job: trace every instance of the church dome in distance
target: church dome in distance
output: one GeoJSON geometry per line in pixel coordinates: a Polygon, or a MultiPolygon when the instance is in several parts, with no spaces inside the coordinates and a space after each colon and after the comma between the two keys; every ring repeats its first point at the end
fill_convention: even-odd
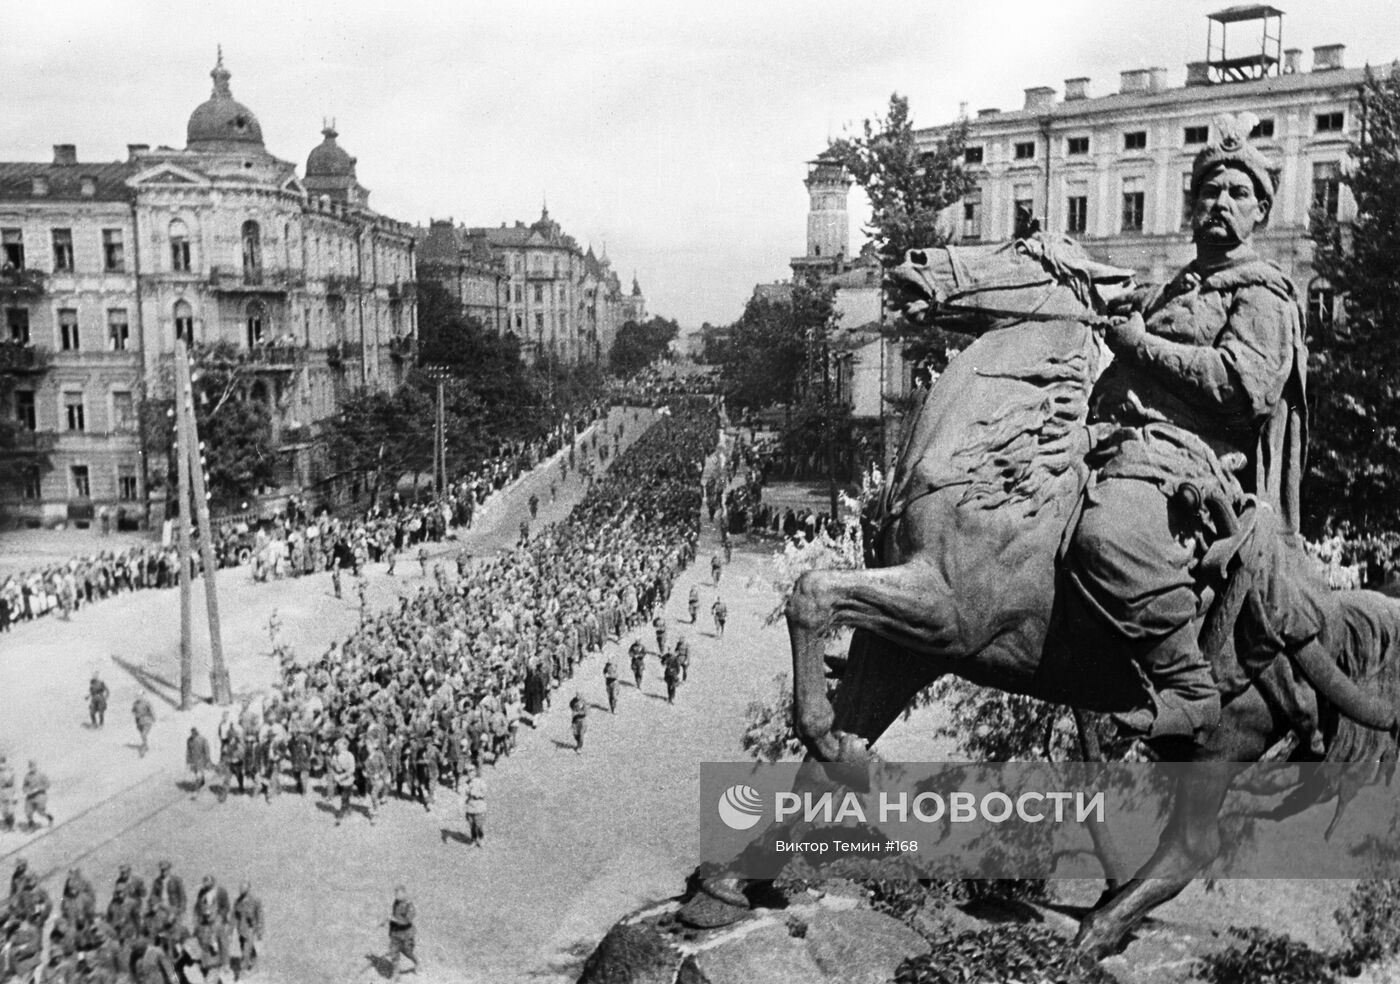
{"type": "Polygon", "coordinates": [[[220,48],[216,65],[210,74],[215,83],[210,98],[196,108],[191,115],[187,127],[187,148],[193,150],[236,150],[250,147],[263,148],[263,138],[257,118],[250,110],[232,97],[229,82],[232,74],[224,67],[220,48]]]}
{"type": "Polygon", "coordinates": [[[354,177],[356,160],[337,144],[336,139],[338,134],[332,121],[322,131],[324,139],[322,143],[313,149],[308,156],[305,171],[306,177],[354,177]]]}

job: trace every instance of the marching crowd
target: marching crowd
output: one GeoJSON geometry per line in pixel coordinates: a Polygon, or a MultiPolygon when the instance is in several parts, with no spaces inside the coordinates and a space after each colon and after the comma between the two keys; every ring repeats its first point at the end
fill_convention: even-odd
{"type": "MultiPolygon", "coordinates": [[[[377,506],[356,518],[336,518],[324,510],[313,517],[294,496],[285,512],[254,530],[243,524],[232,524],[217,535],[216,553],[222,566],[251,562],[254,578],[296,576],[343,568],[360,569],[367,561],[377,561],[412,544],[441,541],[451,525],[470,527],[474,515],[490,498],[536,464],[557,452],[564,442],[556,429],[536,440],[505,443],[493,455],[460,474],[439,499],[419,504],[406,504],[395,491],[385,508],[377,506]]],[[[0,632],[8,631],[13,624],[50,615],[67,619],[83,605],[139,589],[161,589],[177,586],[179,573],[178,552],[174,546],[145,545],[122,550],[111,550],[11,575],[0,581],[0,632]]],[[[587,409],[578,424],[597,418],[603,411],[601,405],[587,409]]],[[[201,561],[197,551],[190,561],[197,574],[201,561]]]]}
{"type": "MultiPolygon", "coordinates": [[[[446,786],[460,793],[471,830],[468,839],[479,843],[484,827],[483,765],[510,753],[519,727],[532,725],[585,656],[651,623],[665,604],[675,579],[695,558],[700,503],[699,472],[716,434],[717,418],[708,398],[682,398],[617,459],[563,522],[545,527],[507,553],[473,563],[459,556],[457,578],[442,577],[378,615],[368,615],[355,633],[308,665],[284,657],[281,684],[261,705],[247,704],[236,718],[228,714],[212,738],[192,732],[186,757],[198,788],[216,770],[215,794],[223,796],[234,790],[272,797],[288,785],[305,794],[317,775],[325,775],[324,794],[335,801],[338,824],[358,799],[370,821],[390,795],[411,797],[429,809],[446,786]]],[[[683,672],[661,629],[657,651],[668,679],[683,672]]],[[[571,707],[580,746],[585,707],[571,707]]],[[[586,458],[608,445],[581,443],[586,458]]]]}
{"type": "Polygon", "coordinates": [[[68,871],[57,905],[22,858],[11,874],[8,897],[0,907],[0,981],[33,979],[56,984],[104,984],[126,979],[139,984],[174,984],[178,981],[216,981],[229,969],[236,979],[255,970],[264,925],[262,905],[245,880],[235,898],[209,874],[205,876],[190,898],[181,877],[163,860],[149,885],[126,864],[121,865],[106,908],[99,908],[97,891],[77,866],[68,871]]]}

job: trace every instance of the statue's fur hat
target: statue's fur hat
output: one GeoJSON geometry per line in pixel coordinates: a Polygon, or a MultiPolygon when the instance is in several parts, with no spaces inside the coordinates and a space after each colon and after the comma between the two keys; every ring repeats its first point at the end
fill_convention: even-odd
{"type": "Polygon", "coordinates": [[[1190,188],[1193,197],[1197,194],[1206,174],[1218,166],[1225,165],[1236,167],[1248,173],[1254,181],[1258,198],[1272,203],[1275,192],[1268,159],[1256,148],[1250,144],[1248,138],[1251,131],[1260,121],[1254,113],[1246,111],[1235,115],[1221,114],[1215,118],[1216,138],[1199,152],[1194,160],[1190,188]]]}

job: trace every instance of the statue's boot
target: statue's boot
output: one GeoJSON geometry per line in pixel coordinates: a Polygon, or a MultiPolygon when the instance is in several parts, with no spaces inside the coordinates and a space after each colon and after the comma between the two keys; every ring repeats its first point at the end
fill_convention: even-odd
{"type": "Polygon", "coordinates": [[[731,925],[748,917],[752,911],[750,904],[744,893],[748,880],[730,876],[719,876],[700,880],[698,888],[677,912],[676,918],[685,926],[700,929],[713,929],[731,925]]]}
{"type": "Polygon", "coordinates": [[[1119,724],[1151,740],[1163,738],[1188,738],[1213,730],[1219,723],[1221,711],[1220,693],[1210,666],[1198,643],[1199,623],[1195,619],[1182,625],[1164,637],[1132,643],[1133,657],[1150,688],[1152,707],[1114,715],[1119,724]]]}

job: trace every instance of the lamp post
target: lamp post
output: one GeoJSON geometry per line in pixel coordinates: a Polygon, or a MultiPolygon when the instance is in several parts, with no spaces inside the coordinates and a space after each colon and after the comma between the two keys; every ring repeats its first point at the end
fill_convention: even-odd
{"type": "Polygon", "coordinates": [[[421,367],[426,376],[436,382],[436,401],[434,455],[434,491],[440,497],[445,494],[447,481],[445,445],[444,383],[452,374],[448,367],[441,365],[429,365],[421,367]]]}

